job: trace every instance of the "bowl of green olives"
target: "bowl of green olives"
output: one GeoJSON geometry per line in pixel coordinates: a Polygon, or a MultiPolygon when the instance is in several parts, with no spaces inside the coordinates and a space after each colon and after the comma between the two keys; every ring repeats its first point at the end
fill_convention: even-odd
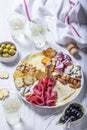
{"type": "Polygon", "coordinates": [[[16,45],[12,42],[8,41],[6,41],[1,43],[0,44],[0,61],[6,63],[14,61],[17,57],[17,53],[18,54],[16,45]]]}

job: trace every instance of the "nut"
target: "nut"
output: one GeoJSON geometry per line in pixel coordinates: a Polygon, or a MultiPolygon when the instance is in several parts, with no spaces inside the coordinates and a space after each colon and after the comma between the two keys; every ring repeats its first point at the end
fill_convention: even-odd
{"type": "Polygon", "coordinates": [[[69,83],[73,84],[74,80],[73,78],[70,78],[69,83]]]}
{"type": "Polygon", "coordinates": [[[77,84],[77,80],[74,80],[73,83],[75,86],[77,84]]]}
{"type": "Polygon", "coordinates": [[[68,83],[64,82],[66,81],[61,78],[58,78],[58,82],[59,80],[62,84],[66,85],[68,83]]]}
{"type": "Polygon", "coordinates": [[[69,81],[70,79],[70,75],[66,75],[66,81],[69,81]]]}
{"type": "Polygon", "coordinates": [[[73,78],[76,80],[81,82],[81,78],[73,78]]]}
{"type": "Polygon", "coordinates": [[[76,88],[79,88],[81,86],[81,82],[79,82],[76,84],[76,88]]]}
{"type": "Polygon", "coordinates": [[[62,76],[61,78],[65,81],[66,80],[66,76],[62,76]]]}
{"type": "Polygon", "coordinates": [[[72,84],[69,84],[70,87],[76,89],[76,86],[72,84]]]}

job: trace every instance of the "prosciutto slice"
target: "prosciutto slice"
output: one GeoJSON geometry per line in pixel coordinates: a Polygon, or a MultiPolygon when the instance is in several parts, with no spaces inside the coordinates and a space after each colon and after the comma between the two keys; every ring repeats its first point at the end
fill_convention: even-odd
{"type": "Polygon", "coordinates": [[[57,95],[58,96],[56,91],[53,90],[54,87],[56,83],[56,79],[55,78],[51,78],[45,77],[47,78],[38,81],[38,84],[33,87],[33,94],[28,95],[26,98],[26,100],[32,104],[42,106],[51,106],[55,105],[57,99],[57,95]]]}
{"type": "Polygon", "coordinates": [[[58,52],[60,53],[57,53],[55,57],[56,61],[55,70],[53,71],[64,71],[64,69],[68,66],[72,64],[72,61],[69,55],[65,54],[61,53],[63,52],[58,52]]]}

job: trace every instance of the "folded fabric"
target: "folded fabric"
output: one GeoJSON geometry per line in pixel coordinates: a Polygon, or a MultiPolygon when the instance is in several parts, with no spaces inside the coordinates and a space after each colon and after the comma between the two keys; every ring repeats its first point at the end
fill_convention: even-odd
{"type": "Polygon", "coordinates": [[[59,44],[66,45],[70,42],[72,41],[76,41],[77,45],[79,48],[83,48],[87,46],[87,7],[86,9],[87,2],[86,0],[80,1],[82,0],[58,0],[60,1],[54,0],[23,0],[21,4],[17,8],[15,11],[22,14],[26,16],[30,21],[37,18],[45,20],[49,29],[52,33],[52,37],[53,36],[55,41],[59,44]]]}

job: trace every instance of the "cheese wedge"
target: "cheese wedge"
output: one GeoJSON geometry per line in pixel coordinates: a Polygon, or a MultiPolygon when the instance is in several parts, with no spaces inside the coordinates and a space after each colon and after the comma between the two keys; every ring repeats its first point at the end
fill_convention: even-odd
{"type": "Polygon", "coordinates": [[[71,96],[76,90],[68,86],[70,85],[66,84],[68,85],[63,85],[61,82],[57,81],[56,86],[55,84],[54,90],[57,91],[58,96],[57,97],[57,103],[61,102],[71,96]]]}

